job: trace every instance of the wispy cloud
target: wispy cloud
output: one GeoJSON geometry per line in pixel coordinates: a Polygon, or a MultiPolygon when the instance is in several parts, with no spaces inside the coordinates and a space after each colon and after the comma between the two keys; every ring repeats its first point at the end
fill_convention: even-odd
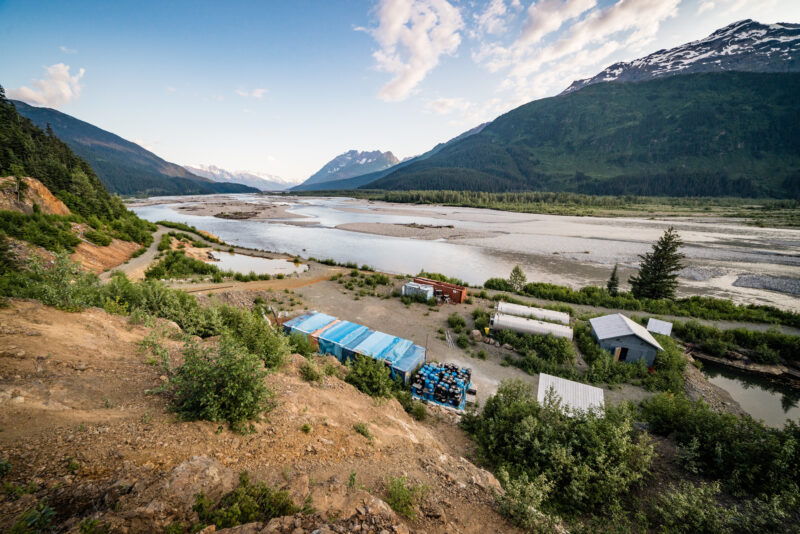
{"type": "Polygon", "coordinates": [[[378,98],[387,101],[400,101],[406,99],[412,92],[438,64],[441,56],[455,54],[461,42],[460,31],[464,28],[464,24],[460,11],[446,0],[380,0],[376,9],[378,22],[378,26],[367,30],[373,37],[380,48],[373,53],[378,70],[392,74],[393,78],[378,91],[378,98]]]}
{"type": "Polygon", "coordinates": [[[458,97],[453,98],[437,98],[426,103],[425,108],[427,112],[439,115],[445,115],[457,111],[463,112],[471,108],[472,104],[464,98],[458,97]]]}
{"type": "Polygon", "coordinates": [[[70,54],[77,54],[78,51],[76,49],[72,49],[67,47],[61,44],[60,49],[63,53],[70,54]]]}
{"type": "Polygon", "coordinates": [[[259,99],[263,98],[263,96],[267,94],[268,90],[263,88],[257,88],[249,91],[240,89],[238,89],[235,91],[237,95],[244,97],[250,97],[259,99]]]}
{"type": "Polygon", "coordinates": [[[72,101],[80,96],[82,87],[80,81],[86,70],[82,68],[74,75],[70,75],[70,66],[60,63],[45,67],[45,77],[41,79],[32,81],[32,87],[24,86],[9,90],[7,95],[11,98],[21,100],[33,105],[57,108],[72,101]]]}
{"type": "Polygon", "coordinates": [[[171,94],[177,92],[177,88],[176,88],[173,86],[166,86],[165,89],[166,93],[171,94]]]}
{"type": "Polygon", "coordinates": [[[700,4],[698,8],[697,13],[699,15],[707,11],[711,10],[715,7],[715,3],[712,1],[705,1],[700,4]]]}
{"type": "Polygon", "coordinates": [[[507,72],[500,88],[514,91],[516,102],[521,103],[566,87],[574,79],[591,74],[588,69],[596,69],[612,54],[621,50],[637,51],[654,39],[663,21],[676,15],[680,0],[618,0],[609,5],[599,6],[596,0],[539,0],[528,7],[526,20],[517,36],[508,45],[502,40],[483,42],[472,58],[491,72],[507,72]],[[554,40],[549,37],[559,30],[561,34],[554,40]]]}

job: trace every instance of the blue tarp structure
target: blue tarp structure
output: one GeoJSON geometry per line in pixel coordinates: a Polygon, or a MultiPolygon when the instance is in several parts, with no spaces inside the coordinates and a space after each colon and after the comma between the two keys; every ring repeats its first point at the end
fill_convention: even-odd
{"type": "Polygon", "coordinates": [[[333,355],[343,363],[354,358],[357,354],[384,361],[390,367],[393,376],[400,376],[407,382],[414,371],[425,362],[426,356],[425,349],[409,340],[372,330],[367,327],[346,321],[340,321],[331,316],[316,312],[311,312],[295,318],[283,324],[284,331],[288,334],[297,332],[311,338],[318,346],[320,353],[333,355]]]}

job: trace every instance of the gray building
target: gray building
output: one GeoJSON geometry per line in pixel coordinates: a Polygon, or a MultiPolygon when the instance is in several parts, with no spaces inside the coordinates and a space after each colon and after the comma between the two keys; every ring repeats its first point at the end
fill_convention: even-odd
{"type": "Polygon", "coordinates": [[[621,314],[614,314],[590,319],[593,334],[601,347],[614,355],[615,360],[633,362],[643,359],[648,366],[652,366],[657,352],[663,349],[647,329],[621,314]]]}

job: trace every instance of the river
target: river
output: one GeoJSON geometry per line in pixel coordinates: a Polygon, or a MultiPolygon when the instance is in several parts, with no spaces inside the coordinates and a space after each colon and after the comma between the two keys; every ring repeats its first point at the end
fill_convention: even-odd
{"type": "Polygon", "coordinates": [[[131,205],[136,214],[150,221],[165,220],[185,222],[211,232],[233,244],[303,256],[366,264],[390,273],[416,273],[423,269],[453,276],[477,285],[492,277],[506,277],[516,263],[522,267],[529,279],[577,287],[589,284],[603,285],[615,263],[619,263],[622,286],[638,264],[638,255],[644,253],[669,225],[675,225],[685,243],[686,265],[679,284],[680,295],[709,295],[744,303],[768,304],[800,311],[800,298],[797,294],[733,285],[755,281],[788,281],[792,289],[800,288],[800,230],[759,228],[725,220],[579,217],[514,213],[482,209],[420,205],[394,204],[339,198],[311,197],[274,197],[258,195],[218,195],[206,197],[149,199],[148,205],[131,205]],[[227,220],[185,211],[189,206],[232,202],[244,205],[287,204],[286,218],[264,220],[227,220]],[[425,239],[380,235],[336,228],[343,225],[368,227],[376,222],[388,225],[451,225],[460,235],[445,239],[425,239]]]}

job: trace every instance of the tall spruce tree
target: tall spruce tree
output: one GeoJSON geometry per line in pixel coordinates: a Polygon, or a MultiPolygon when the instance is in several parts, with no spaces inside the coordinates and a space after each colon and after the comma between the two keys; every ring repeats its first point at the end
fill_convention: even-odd
{"type": "Polygon", "coordinates": [[[638,299],[644,298],[657,299],[674,299],[677,286],[677,275],[683,266],[682,259],[686,256],[679,251],[683,242],[674,227],[670,226],[653,246],[651,252],[639,256],[641,260],[638,274],[629,279],[634,297],[638,299]]]}
{"type": "Polygon", "coordinates": [[[618,265],[615,264],[609,279],[607,283],[607,290],[609,294],[613,296],[617,296],[619,291],[618,265]]]}

